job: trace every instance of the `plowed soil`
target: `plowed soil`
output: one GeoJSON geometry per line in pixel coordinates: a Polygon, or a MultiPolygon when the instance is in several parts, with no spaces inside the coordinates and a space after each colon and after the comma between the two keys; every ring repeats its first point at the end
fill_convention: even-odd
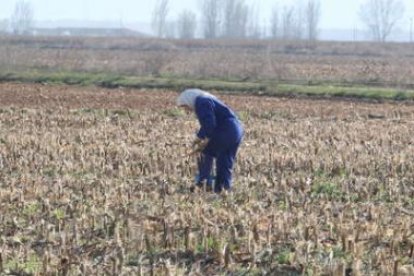
{"type": "MultiPolygon", "coordinates": [[[[161,110],[174,108],[178,91],[135,89],[118,88],[114,90],[91,86],[86,87],[80,86],[13,83],[0,83],[0,107],[6,107],[48,109],[60,108],[71,109],[91,108],[110,109],[161,110]]],[[[280,117],[284,119],[313,118],[342,120],[347,119],[363,118],[374,119],[414,119],[412,104],[391,102],[381,103],[371,103],[354,101],[296,98],[282,98],[239,95],[219,95],[225,102],[239,111],[248,112],[258,116],[280,117]]]]}
{"type": "MultiPolygon", "coordinates": [[[[121,88],[109,89],[92,86],[55,85],[15,83],[0,83],[0,107],[30,108],[41,109],[80,109],[84,108],[99,109],[116,109],[151,110],[158,112],[174,108],[178,91],[121,88]]],[[[343,100],[321,99],[317,100],[306,98],[283,98],[241,95],[218,95],[222,100],[239,112],[246,112],[248,116],[253,116],[294,120],[301,119],[345,120],[368,119],[414,120],[414,111],[411,104],[406,103],[388,102],[383,103],[361,102],[354,100],[343,100]]]]}

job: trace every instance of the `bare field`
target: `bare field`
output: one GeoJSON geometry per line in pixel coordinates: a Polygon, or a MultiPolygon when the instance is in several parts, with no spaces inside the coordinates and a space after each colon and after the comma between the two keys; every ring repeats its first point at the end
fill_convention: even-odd
{"type": "Polygon", "coordinates": [[[414,223],[409,210],[413,210],[413,137],[414,112],[412,105],[389,103],[381,104],[239,96],[223,96],[224,101],[237,110],[246,128],[246,134],[235,170],[235,191],[228,196],[189,192],[195,162],[185,156],[186,148],[197,126],[195,119],[174,108],[176,93],[171,91],[117,89],[108,90],[91,87],[32,85],[0,83],[0,209],[0,269],[4,272],[26,273],[36,275],[105,275],[153,274],[228,275],[388,275],[413,275],[414,223]]]}
{"type": "Polygon", "coordinates": [[[414,46],[407,43],[391,43],[390,44],[327,42],[310,43],[297,41],[228,41],[224,40],[208,41],[189,41],[144,39],[64,38],[18,38],[0,37],[0,70],[25,70],[29,69],[92,72],[102,72],[126,75],[145,76],[175,76],[200,79],[277,80],[291,83],[298,82],[326,82],[356,84],[370,84],[397,87],[413,87],[414,69],[414,46]]]}

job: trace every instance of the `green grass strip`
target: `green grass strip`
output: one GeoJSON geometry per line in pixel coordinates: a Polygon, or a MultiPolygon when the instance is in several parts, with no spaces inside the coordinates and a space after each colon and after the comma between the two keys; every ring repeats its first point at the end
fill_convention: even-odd
{"type": "Polygon", "coordinates": [[[347,87],[343,86],[321,85],[312,86],[302,85],[277,84],[268,86],[268,95],[278,95],[292,96],[296,95],[299,96],[330,97],[339,97],[354,98],[378,100],[384,99],[385,100],[414,100],[414,90],[405,90],[393,88],[371,87],[347,87]]]}
{"type": "Polygon", "coordinates": [[[195,87],[208,90],[212,90],[230,93],[244,93],[252,95],[281,96],[291,96],[295,97],[300,96],[324,98],[339,97],[379,100],[414,100],[414,90],[406,90],[394,88],[389,88],[362,86],[346,86],[327,84],[308,85],[288,84],[269,81],[260,81],[254,82],[238,81],[190,79],[179,77],[155,77],[125,76],[107,73],[75,72],[60,71],[56,72],[33,70],[29,71],[9,72],[0,72],[0,82],[13,81],[33,83],[50,83],[76,85],[94,85],[102,87],[113,88],[119,87],[140,88],[169,89],[180,91],[185,88],[195,87]]]}

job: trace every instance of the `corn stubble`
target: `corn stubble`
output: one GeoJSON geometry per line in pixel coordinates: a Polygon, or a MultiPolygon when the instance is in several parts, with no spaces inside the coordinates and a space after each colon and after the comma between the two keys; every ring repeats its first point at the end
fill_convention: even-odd
{"type": "Polygon", "coordinates": [[[0,138],[1,202],[0,229],[0,269],[2,273],[26,273],[32,275],[132,275],[165,275],[262,274],[269,273],[285,275],[413,275],[414,223],[409,211],[413,209],[414,188],[412,131],[414,114],[409,107],[402,107],[403,112],[396,112],[397,106],[335,103],[330,107],[324,102],[306,102],[302,105],[288,100],[277,105],[277,112],[265,103],[254,106],[244,106],[242,99],[229,100],[239,111],[247,131],[235,170],[235,191],[228,196],[215,196],[205,192],[188,193],[196,165],[185,156],[192,133],[197,126],[193,119],[176,112],[137,110],[124,114],[106,110],[91,110],[3,109],[0,115],[1,129],[0,138]],[[369,112],[381,112],[383,119],[372,119],[369,112]]]}

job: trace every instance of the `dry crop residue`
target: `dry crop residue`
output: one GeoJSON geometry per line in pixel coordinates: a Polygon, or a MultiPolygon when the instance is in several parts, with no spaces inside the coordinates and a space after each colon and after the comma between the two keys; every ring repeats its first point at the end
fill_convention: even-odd
{"type": "Polygon", "coordinates": [[[410,105],[388,103],[384,104],[236,96],[222,96],[238,113],[247,131],[235,168],[234,192],[226,197],[188,191],[195,169],[195,161],[185,157],[186,149],[197,126],[195,119],[174,108],[176,93],[170,91],[117,89],[111,90],[89,87],[3,83],[0,87],[0,234],[2,238],[0,254],[0,269],[7,273],[126,275],[137,274],[255,274],[268,273],[276,275],[337,275],[350,274],[413,275],[413,218],[399,208],[411,209],[413,205],[413,140],[412,135],[414,111],[410,105]]]}

